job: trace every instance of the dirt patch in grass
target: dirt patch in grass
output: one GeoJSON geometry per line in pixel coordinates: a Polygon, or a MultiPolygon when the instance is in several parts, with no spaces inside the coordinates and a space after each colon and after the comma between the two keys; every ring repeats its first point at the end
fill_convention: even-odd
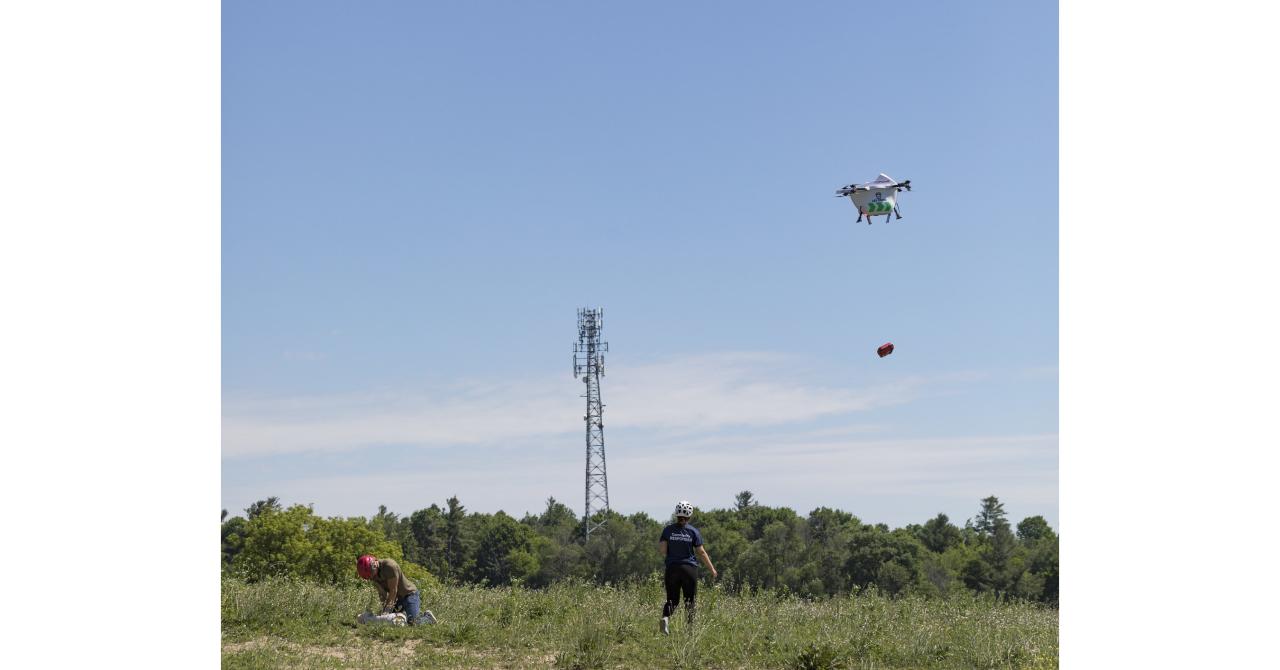
{"type": "MultiPolygon", "coordinates": [[[[335,663],[343,667],[377,668],[384,667],[393,668],[413,667],[424,640],[412,639],[397,641],[369,641],[364,646],[346,643],[334,645],[304,644],[272,636],[261,636],[246,641],[222,643],[223,656],[257,652],[277,652],[289,658],[301,658],[326,659],[325,668],[335,663]]],[[[557,655],[538,653],[524,657],[513,657],[494,650],[429,645],[421,650],[444,662],[444,667],[453,668],[554,668],[557,655]]]]}
{"type": "MultiPolygon", "coordinates": [[[[329,645],[308,645],[270,636],[263,636],[246,641],[222,644],[222,652],[233,654],[266,649],[280,649],[311,656],[320,656],[342,660],[359,656],[373,650],[379,651],[381,655],[391,652],[392,643],[381,642],[365,647],[344,644],[335,646],[329,645]]],[[[394,647],[394,654],[406,658],[412,658],[417,648],[423,641],[418,639],[404,640],[394,647]]]]}

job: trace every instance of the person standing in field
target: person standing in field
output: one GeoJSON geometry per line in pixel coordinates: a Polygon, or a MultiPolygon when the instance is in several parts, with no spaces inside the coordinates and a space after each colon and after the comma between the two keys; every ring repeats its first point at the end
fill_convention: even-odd
{"type": "Polygon", "coordinates": [[[694,508],[689,501],[680,501],[675,508],[675,523],[667,525],[662,532],[659,544],[659,551],[664,556],[666,597],[660,622],[660,630],[664,635],[669,634],[669,618],[674,612],[682,594],[684,599],[687,621],[692,624],[695,607],[699,558],[710,571],[713,579],[719,576],[705,549],[700,532],[689,523],[694,508]]]}
{"type": "Polygon", "coordinates": [[[399,611],[404,611],[410,626],[419,623],[437,623],[432,611],[422,609],[420,618],[420,596],[417,586],[405,576],[397,562],[390,558],[378,559],[372,555],[364,554],[357,559],[357,573],[363,579],[373,581],[378,590],[383,614],[399,611]]]}

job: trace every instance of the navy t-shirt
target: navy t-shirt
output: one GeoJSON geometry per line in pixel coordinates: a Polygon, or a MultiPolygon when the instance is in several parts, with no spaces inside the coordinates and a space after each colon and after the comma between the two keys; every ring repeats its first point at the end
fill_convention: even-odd
{"type": "Polygon", "coordinates": [[[683,527],[678,524],[670,524],[663,529],[660,540],[667,542],[667,553],[665,561],[666,566],[682,564],[699,565],[694,555],[694,547],[702,546],[703,542],[700,532],[693,526],[687,524],[683,527]]]}

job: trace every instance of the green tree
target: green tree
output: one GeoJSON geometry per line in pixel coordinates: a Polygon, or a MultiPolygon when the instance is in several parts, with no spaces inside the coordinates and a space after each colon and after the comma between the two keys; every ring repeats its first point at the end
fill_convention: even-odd
{"type": "Polygon", "coordinates": [[[800,592],[817,595],[816,586],[821,583],[822,593],[829,595],[848,592],[850,584],[845,567],[849,559],[849,545],[853,535],[862,524],[857,518],[846,512],[823,507],[812,511],[808,518],[808,543],[804,551],[805,563],[814,575],[800,592]]]}
{"type": "MultiPolygon", "coordinates": [[[[455,495],[443,506],[434,505],[402,518],[381,505],[373,518],[318,518],[307,505],[283,509],[276,497],[258,501],[245,510],[247,517],[222,515],[222,565],[225,572],[254,581],[280,575],[326,582],[355,582],[354,558],[363,552],[396,559],[419,585],[431,584],[436,573],[453,580],[495,585],[519,583],[536,588],[574,579],[610,584],[650,578],[662,568],[656,545],[663,523],[640,513],[627,517],[612,511],[599,512],[600,529],[584,544],[581,521],[569,507],[549,497],[541,514],[527,514],[519,522],[502,512],[493,515],[468,513],[455,495]]],[[[980,513],[959,529],[943,513],[925,522],[892,530],[885,524],[865,524],[849,512],[823,507],[802,518],[791,509],[761,506],[749,491],[741,491],[730,507],[696,511],[697,522],[727,589],[774,588],[813,598],[873,586],[887,594],[914,593],[945,596],[961,587],[1055,604],[1058,598],[1058,537],[1041,516],[1029,517],[1012,529],[996,496],[983,499],[980,513]]]]}
{"type": "Polygon", "coordinates": [[[1045,577],[1029,570],[1019,570],[1016,574],[1018,575],[1016,580],[1012,582],[1008,592],[1016,598],[1027,600],[1041,600],[1045,585],[1045,577]]]}
{"type": "Polygon", "coordinates": [[[975,542],[967,544],[963,543],[951,546],[940,555],[936,555],[936,567],[931,570],[926,564],[926,578],[938,592],[944,595],[948,594],[952,587],[967,587],[965,576],[969,563],[973,561],[980,561],[979,545],[975,542]]]}
{"type": "Polygon", "coordinates": [[[1042,516],[1039,515],[1026,518],[1017,525],[1017,535],[1018,539],[1027,544],[1033,544],[1043,538],[1055,536],[1054,532],[1042,516]]]}
{"type": "Polygon", "coordinates": [[[247,519],[252,520],[263,513],[283,511],[277,497],[273,496],[264,500],[260,500],[255,502],[245,509],[247,519]]]}
{"type": "Polygon", "coordinates": [[[386,505],[379,505],[378,512],[370,521],[370,525],[378,530],[388,539],[398,541],[398,534],[399,526],[397,514],[388,512],[386,505]]]}
{"type": "Polygon", "coordinates": [[[447,508],[445,515],[445,551],[446,577],[455,578],[465,575],[467,563],[466,548],[464,541],[464,523],[466,519],[466,510],[456,495],[446,500],[447,508]]]}
{"type": "Polygon", "coordinates": [[[428,508],[413,512],[409,518],[409,533],[416,548],[414,554],[418,562],[435,574],[448,575],[448,568],[445,553],[447,535],[444,514],[438,505],[433,504],[428,508]]]}
{"type": "Polygon", "coordinates": [[[960,529],[949,522],[947,515],[940,513],[934,518],[924,523],[915,534],[928,551],[940,554],[945,552],[949,548],[962,543],[962,535],[960,529]]]}
{"type": "Polygon", "coordinates": [[[411,517],[400,517],[396,526],[395,535],[401,546],[402,552],[405,560],[421,565],[425,565],[425,559],[413,533],[411,517]]]}
{"type": "Polygon", "coordinates": [[[861,524],[852,514],[838,510],[823,507],[811,511],[807,520],[810,538],[815,543],[824,545],[839,541],[849,531],[861,524]]]}
{"type": "Polygon", "coordinates": [[[539,588],[570,579],[593,579],[593,573],[585,559],[585,551],[583,545],[577,542],[561,542],[543,535],[535,535],[531,540],[531,553],[536,559],[537,571],[527,577],[526,584],[532,587],[539,588]]]}
{"type": "Polygon", "coordinates": [[[989,543],[982,556],[990,568],[989,573],[992,580],[992,587],[999,593],[1009,593],[1021,575],[1020,564],[1014,564],[1013,560],[1017,546],[1015,537],[1008,522],[1003,519],[996,519],[989,543]]]}
{"type": "MultiPolygon", "coordinates": [[[[707,549],[720,574],[718,582],[724,584],[725,588],[737,592],[745,583],[739,565],[750,544],[735,527],[716,527],[708,529],[704,534],[707,549]]],[[[656,535],[651,537],[651,549],[656,543],[656,535]]]]}
{"type": "Polygon", "coordinates": [[[546,506],[542,514],[529,519],[529,525],[540,534],[554,539],[563,543],[575,542],[581,539],[582,525],[574,512],[567,506],[559,502],[553,497],[549,497],[546,502],[546,506]]]}
{"type": "Polygon", "coordinates": [[[242,550],[246,533],[246,519],[237,515],[229,520],[223,521],[221,529],[221,562],[223,570],[229,569],[238,553],[242,550]]]}
{"type": "Polygon", "coordinates": [[[641,579],[655,573],[660,568],[660,557],[657,551],[657,543],[660,532],[660,525],[645,513],[637,513],[627,517],[611,510],[601,514],[602,525],[592,533],[584,548],[584,559],[592,569],[592,577],[599,583],[621,583],[641,579]]]}
{"type": "Polygon", "coordinates": [[[990,496],[982,500],[982,508],[978,516],[972,520],[972,526],[980,534],[989,536],[994,532],[997,522],[1005,520],[1006,515],[1003,506],[995,496],[990,496]]]}
{"type": "Polygon", "coordinates": [[[745,549],[739,555],[730,572],[736,585],[759,589],[775,588],[779,583],[779,573],[775,570],[776,564],[769,551],[760,540],[750,541],[745,549]]]}
{"type": "Polygon", "coordinates": [[[961,575],[964,585],[971,590],[979,592],[985,592],[994,590],[995,584],[995,578],[988,563],[979,556],[969,556],[966,561],[961,571],[961,575]]]}
{"type": "Polygon", "coordinates": [[[978,558],[969,560],[963,570],[963,578],[967,587],[978,591],[992,591],[1001,596],[1017,595],[1019,584],[1026,589],[1034,587],[1030,581],[1022,579],[1026,569],[1026,563],[1002,505],[994,495],[981,500],[982,507],[978,515],[967,524],[967,530],[973,531],[978,547],[978,558]]]}
{"type": "Polygon", "coordinates": [[[950,594],[956,579],[954,573],[947,568],[942,556],[931,553],[922,557],[920,566],[922,577],[918,591],[923,594],[930,595],[946,596],[950,594]]]}
{"type": "Polygon", "coordinates": [[[882,523],[874,526],[862,526],[852,533],[848,546],[849,550],[845,570],[851,584],[864,588],[873,584],[885,593],[895,595],[906,590],[919,579],[924,579],[920,569],[919,560],[924,548],[910,532],[905,530],[891,531],[882,523]],[[891,563],[898,567],[885,567],[891,563]]]}
{"type": "Polygon", "coordinates": [[[781,514],[763,507],[752,508],[753,524],[768,518],[768,523],[760,529],[759,534],[741,555],[736,567],[743,583],[756,588],[774,588],[787,583],[788,576],[793,581],[813,579],[817,574],[785,573],[789,567],[801,567],[805,548],[806,523],[791,510],[782,507],[781,514]]]}
{"type": "Polygon", "coordinates": [[[1059,560],[1058,553],[1059,538],[1055,535],[1041,538],[1031,548],[1028,564],[1029,572],[1041,578],[1041,590],[1036,599],[1040,601],[1056,605],[1058,601],[1059,560]]]}
{"type": "Polygon", "coordinates": [[[309,508],[298,504],[286,510],[276,512],[274,507],[251,507],[245,511],[249,514],[244,544],[235,564],[237,572],[251,582],[270,577],[295,575],[301,566],[300,558],[307,554],[306,526],[314,517],[309,508]]]}
{"type": "Polygon", "coordinates": [[[876,586],[881,592],[891,595],[895,595],[906,592],[915,582],[915,575],[913,570],[896,561],[890,561],[881,564],[876,570],[875,581],[876,586]]]}
{"type": "Polygon", "coordinates": [[[400,548],[365,523],[363,518],[342,519],[338,517],[323,519],[315,515],[308,506],[295,505],[285,510],[265,509],[246,522],[243,548],[235,558],[233,572],[251,581],[275,577],[293,577],[329,583],[353,582],[357,579],[354,568],[356,557],[364,553],[401,560],[400,548]]]}
{"type": "Polygon", "coordinates": [[[470,581],[483,582],[493,585],[505,585],[537,572],[537,560],[532,551],[531,541],[532,531],[503,512],[498,513],[483,519],[479,525],[474,560],[469,576],[470,581]]]}
{"type": "Polygon", "coordinates": [[[313,515],[304,529],[307,542],[306,555],[299,558],[302,566],[297,575],[308,579],[333,584],[352,582],[358,579],[355,570],[355,559],[366,552],[382,558],[392,558],[399,563],[407,575],[410,571],[409,562],[404,559],[399,543],[385,537],[384,533],[366,523],[361,517],[347,518],[336,517],[322,518],[313,515]]]}
{"type": "Polygon", "coordinates": [[[802,521],[794,510],[785,507],[775,508],[760,505],[756,505],[749,508],[740,515],[743,523],[743,533],[746,538],[753,542],[763,538],[765,528],[775,523],[782,523],[787,527],[802,521]]]}

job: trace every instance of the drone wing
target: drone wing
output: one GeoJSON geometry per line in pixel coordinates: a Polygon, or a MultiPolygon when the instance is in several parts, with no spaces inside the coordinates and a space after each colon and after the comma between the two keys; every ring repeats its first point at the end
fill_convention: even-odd
{"type": "Polygon", "coordinates": [[[842,197],[849,196],[859,191],[870,191],[875,189],[892,188],[900,184],[884,173],[880,173],[877,178],[869,182],[847,185],[836,190],[836,197],[842,197]]]}
{"type": "Polygon", "coordinates": [[[855,185],[848,185],[837,189],[836,194],[837,197],[843,197],[851,195],[860,190],[868,190],[866,186],[853,184],[855,185]]]}

